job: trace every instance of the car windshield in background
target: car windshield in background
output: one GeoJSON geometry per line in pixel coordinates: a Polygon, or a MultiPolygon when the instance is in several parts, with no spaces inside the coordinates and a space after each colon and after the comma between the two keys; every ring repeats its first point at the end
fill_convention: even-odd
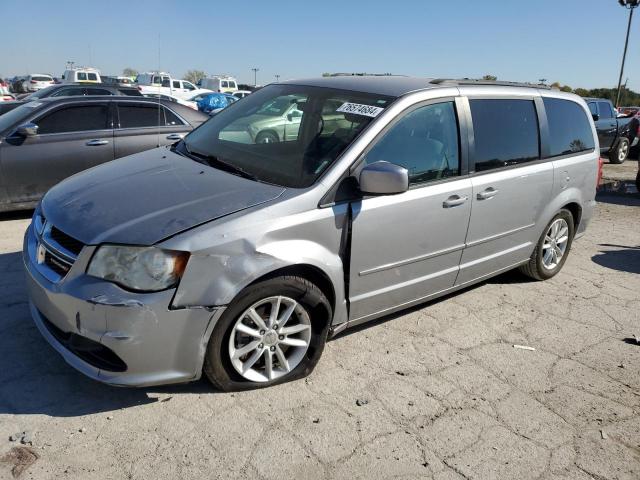
{"type": "Polygon", "coordinates": [[[222,111],[205,124],[186,137],[184,144],[188,153],[214,167],[223,165],[261,181],[288,187],[303,188],[310,186],[336,159],[346,148],[392,101],[391,97],[317,87],[288,85],[272,85],[257,91],[232,107],[222,111]]]}

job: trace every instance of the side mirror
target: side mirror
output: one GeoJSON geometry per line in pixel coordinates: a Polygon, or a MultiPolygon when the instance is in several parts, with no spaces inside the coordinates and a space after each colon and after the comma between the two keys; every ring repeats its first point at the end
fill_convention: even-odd
{"type": "Polygon", "coordinates": [[[401,193],[407,191],[409,185],[408,170],[405,168],[386,161],[378,161],[371,164],[367,165],[361,170],[359,180],[360,190],[364,193],[376,195],[384,195],[401,193]]]}
{"type": "Polygon", "coordinates": [[[598,121],[599,119],[599,115],[597,114],[592,114],[592,117],[594,121],[598,121]]]}
{"type": "Polygon", "coordinates": [[[39,127],[36,124],[32,123],[27,123],[18,127],[16,131],[17,134],[23,137],[29,137],[37,135],[39,127]]]}

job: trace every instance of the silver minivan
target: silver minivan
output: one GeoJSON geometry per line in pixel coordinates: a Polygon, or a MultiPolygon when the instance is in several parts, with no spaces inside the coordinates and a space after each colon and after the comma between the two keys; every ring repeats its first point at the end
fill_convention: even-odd
{"type": "Polygon", "coordinates": [[[204,374],[221,390],[238,390],[271,385],[308,375],[318,362],[327,338],[345,329],[455,291],[516,267],[540,281],[557,275],[566,260],[573,240],[583,234],[594,210],[599,150],[595,128],[586,104],[579,96],[528,85],[373,76],[369,77],[335,77],[271,84],[221,112],[174,145],[136,154],[78,174],[53,187],[44,197],[24,238],[24,257],[31,312],[40,332],[70,364],[90,377],[110,384],[135,386],[191,381],[204,374]],[[250,121],[269,104],[293,104],[301,119],[295,135],[276,135],[268,142],[255,141],[258,127],[250,121]]]}

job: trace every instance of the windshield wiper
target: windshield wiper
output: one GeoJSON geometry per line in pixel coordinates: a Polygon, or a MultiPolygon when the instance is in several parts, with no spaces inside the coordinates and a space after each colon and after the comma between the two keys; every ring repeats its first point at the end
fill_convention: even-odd
{"type": "Polygon", "coordinates": [[[195,160],[215,168],[249,179],[256,181],[260,181],[256,176],[231,163],[226,162],[213,155],[205,154],[199,152],[191,151],[185,141],[183,141],[184,150],[191,158],[195,160]]]}

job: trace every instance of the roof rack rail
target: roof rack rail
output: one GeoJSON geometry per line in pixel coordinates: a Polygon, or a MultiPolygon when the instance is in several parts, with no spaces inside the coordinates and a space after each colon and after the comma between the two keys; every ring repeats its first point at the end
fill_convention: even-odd
{"type": "Polygon", "coordinates": [[[468,85],[478,85],[501,86],[509,86],[544,89],[551,90],[551,86],[543,84],[536,84],[532,83],[491,80],[475,79],[464,78],[462,79],[454,79],[438,78],[430,81],[429,83],[438,85],[443,84],[468,85]]]}

